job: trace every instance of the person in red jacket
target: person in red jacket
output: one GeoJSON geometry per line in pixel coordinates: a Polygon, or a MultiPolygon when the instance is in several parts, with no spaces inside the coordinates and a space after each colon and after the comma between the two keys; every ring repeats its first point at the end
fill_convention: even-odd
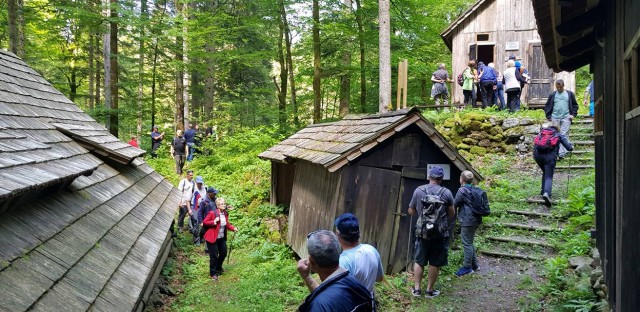
{"type": "Polygon", "coordinates": [[[227,238],[227,229],[234,232],[238,231],[228,220],[227,206],[223,198],[217,198],[216,203],[217,209],[208,212],[203,222],[203,225],[206,229],[204,236],[209,252],[210,262],[210,275],[213,280],[218,281],[218,275],[220,275],[224,272],[222,266],[227,254],[227,246],[226,242],[227,238]]]}

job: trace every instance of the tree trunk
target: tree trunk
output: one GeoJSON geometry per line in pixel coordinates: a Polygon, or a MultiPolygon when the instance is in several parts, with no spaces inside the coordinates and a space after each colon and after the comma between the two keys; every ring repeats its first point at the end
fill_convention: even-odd
{"type": "Polygon", "coordinates": [[[358,28],[358,37],[360,53],[360,112],[365,114],[366,110],[366,99],[367,95],[366,80],[366,75],[365,48],[364,31],[362,19],[362,12],[360,0],[355,0],[357,10],[355,15],[358,28]]]}
{"type": "MultiPolygon", "coordinates": [[[[191,56],[190,61],[191,66],[191,70],[190,74],[191,76],[189,89],[191,94],[190,109],[191,115],[194,120],[202,121],[200,114],[202,110],[202,100],[203,92],[202,90],[200,72],[199,74],[198,68],[201,68],[201,64],[199,59],[191,56]]],[[[188,15],[189,20],[195,21],[197,17],[196,17],[195,13],[197,12],[199,3],[196,1],[189,1],[189,10],[188,15]]],[[[207,125],[210,121],[208,120],[203,120],[207,125]]]]}
{"type": "Polygon", "coordinates": [[[94,65],[95,61],[94,38],[94,34],[90,33],[89,37],[88,48],[88,74],[89,78],[88,89],[88,105],[89,111],[93,111],[95,102],[94,91],[95,85],[95,69],[94,65]]]}
{"type": "Polygon", "coordinates": [[[145,40],[147,40],[146,33],[146,28],[148,20],[148,7],[147,0],[141,0],[140,5],[140,12],[141,20],[139,32],[139,49],[138,56],[139,54],[138,67],[138,81],[137,110],[137,118],[136,137],[139,145],[141,141],[142,127],[142,122],[144,106],[144,89],[145,65],[144,67],[146,53],[145,40]]]}
{"type": "MultiPolygon", "coordinates": [[[[105,120],[105,126],[111,133],[111,118],[110,118],[112,106],[112,98],[111,94],[112,90],[111,86],[112,82],[111,69],[112,63],[110,62],[111,58],[111,41],[110,28],[103,34],[103,50],[104,80],[104,105],[106,112],[108,116],[105,120]]],[[[110,16],[110,0],[103,0],[103,7],[105,16],[110,16]]]]}
{"type": "Polygon", "coordinates": [[[152,127],[156,125],[155,119],[156,107],[156,87],[157,65],[157,58],[159,53],[158,48],[158,39],[156,36],[154,44],[153,56],[152,73],[151,96],[151,105],[152,103],[151,112],[151,121],[152,127]]]}
{"type": "Polygon", "coordinates": [[[351,53],[348,48],[342,51],[342,65],[344,74],[340,77],[339,116],[341,118],[346,116],[349,112],[349,107],[351,84],[351,73],[350,69],[351,61],[351,53]]]}
{"type": "Polygon", "coordinates": [[[387,112],[391,104],[391,66],[390,35],[390,21],[389,0],[379,0],[379,112],[382,113],[387,112]]]}
{"type": "Polygon", "coordinates": [[[175,80],[176,87],[175,88],[175,121],[176,129],[185,130],[184,109],[185,108],[184,101],[184,96],[183,92],[184,86],[184,71],[183,67],[184,57],[183,45],[182,26],[181,13],[182,15],[182,5],[179,0],[176,0],[176,31],[177,31],[175,47],[175,61],[176,65],[175,80]]]}
{"type": "Polygon", "coordinates": [[[9,39],[10,51],[18,56],[19,58],[24,59],[25,55],[24,46],[24,33],[25,25],[23,13],[23,0],[7,0],[8,17],[9,39]]]}
{"type": "Polygon", "coordinates": [[[293,121],[296,128],[299,128],[299,122],[297,101],[296,94],[295,79],[293,64],[292,60],[291,45],[291,34],[287,17],[285,5],[283,0],[280,0],[280,11],[284,29],[284,36],[286,48],[286,60],[289,77],[290,88],[291,92],[291,101],[292,105],[293,121]]]}
{"type": "Polygon", "coordinates": [[[117,7],[118,5],[117,0],[110,0],[112,7],[111,11],[110,34],[110,49],[111,51],[110,56],[111,70],[109,75],[111,82],[111,100],[110,125],[109,132],[116,137],[118,137],[119,124],[118,107],[118,74],[119,70],[118,65],[118,27],[117,20],[118,16],[117,7]]]}
{"type": "Polygon", "coordinates": [[[320,28],[319,11],[319,0],[313,0],[313,7],[312,11],[313,19],[313,25],[312,29],[313,37],[314,69],[313,82],[314,102],[313,119],[313,123],[318,123],[321,119],[321,67],[320,69],[321,62],[320,57],[321,53],[320,40],[320,33],[319,26],[320,28]]]}
{"type": "MultiPolygon", "coordinates": [[[[276,89],[278,97],[279,106],[278,113],[278,120],[280,132],[284,133],[286,126],[286,102],[288,71],[287,65],[285,59],[285,53],[284,40],[285,34],[284,23],[281,16],[279,20],[279,28],[278,47],[277,45],[278,53],[278,61],[280,64],[280,85],[278,85],[274,76],[274,81],[276,84],[276,89]]],[[[284,6],[283,0],[279,0],[280,7],[284,6]]]]}
{"type": "MultiPolygon", "coordinates": [[[[216,68],[215,66],[214,55],[216,51],[214,32],[210,32],[208,41],[205,46],[205,55],[204,60],[207,65],[207,71],[205,75],[203,103],[203,116],[205,120],[211,120],[213,116],[215,93],[215,74],[216,68]]],[[[207,11],[215,15],[218,4],[218,0],[208,0],[206,5],[207,11]]]]}
{"type": "Polygon", "coordinates": [[[100,37],[96,34],[94,38],[95,40],[94,44],[94,48],[96,52],[95,59],[95,86],[94,93],[95,105],[96,107],[100,106],[101,98],[101,80],[102,74],[101,70],[103,66],[100,59],[101,54],[99,53],[100,49],[100,37]]]}

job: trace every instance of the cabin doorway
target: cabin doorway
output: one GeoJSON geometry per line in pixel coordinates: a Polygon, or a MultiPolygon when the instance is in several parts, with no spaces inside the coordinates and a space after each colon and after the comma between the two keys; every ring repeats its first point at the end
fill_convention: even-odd
{"type": "Polygon", "coordinates": [[[477,48],[477,55],[476,60],[477,58],[478,62],[482,61],[486,65],[487,65],[494,62],[494,51],[495,45],[491,44],[489,45],[478,45],[477,48]]]}

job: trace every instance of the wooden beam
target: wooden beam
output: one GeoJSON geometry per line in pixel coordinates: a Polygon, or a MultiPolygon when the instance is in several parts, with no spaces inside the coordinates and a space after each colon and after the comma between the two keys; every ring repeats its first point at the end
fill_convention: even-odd
{"type": "Polygon", "coordinates": [[[512,210],[507,210],[508,213],[522,215],[530,216],[545,217],[552,217],[554,216],[550,213],[536,212],[532,211],[512,210]]]}
{"type": "Polygon", "coordinates": [[[566,57],[571,57],[585,52],[586,51],[594,49],[596,44],[595,42],[596,40],[595,35],[593,32],[581,38],[560,47],[558,51],[561,56],[566,57]]]}
{"type": "Polygon", "coordinates": [[[492,236],[486,238],[489,240],[505,242],[510,242],[522,244],[532,245],[536,245],[545,247],[550,248],[555,248],[550,244],[542,241],[536,240],[523,239],[514,237],[490,237],[492,236]]]}
{"type": "Polygon", "coordinates": [[[600,23],[604,16],[602,7],[595,7],[590,10],[578,16],[567,21],[563,22],[555,27],[556,31],[559,35],[564,37],[568,37],[592,27],[600,23]]]}
{"type": "Polygon", "coordinates": [[[479,250],[480,253],[491,256],[498,257],[516,258],[518,259],[531,260],[538,261],[542,259],[540,258],[535,256],[527,255],[511,254],[513,253],[498,252],[482,250],[479,250]]]}

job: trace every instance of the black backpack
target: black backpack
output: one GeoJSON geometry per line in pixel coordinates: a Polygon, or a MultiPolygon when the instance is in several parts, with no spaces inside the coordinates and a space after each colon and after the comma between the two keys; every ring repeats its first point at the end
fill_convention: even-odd
{"type": "Polygon", "coordinates": [[[441,199],[445,189],[444,187],[440,187],[438,194],[430,194],[424,187],[419,189],[427,195],[421,199],[422,209],[417,221],[415,231],[415,236],[424,239],[428,239],[448,237],[449,235],[449,225],[446,202],[441,199]]]}
{"type": "Polygon", "coordinates": [[[485,191],[480,188],[473,186],[463,186],[464,194],[465,194],[464,199],[465,205],[467,205],[475,215],[480,216],[488,216],[490,213],[490,209],[487,196],[485,191]]]}

